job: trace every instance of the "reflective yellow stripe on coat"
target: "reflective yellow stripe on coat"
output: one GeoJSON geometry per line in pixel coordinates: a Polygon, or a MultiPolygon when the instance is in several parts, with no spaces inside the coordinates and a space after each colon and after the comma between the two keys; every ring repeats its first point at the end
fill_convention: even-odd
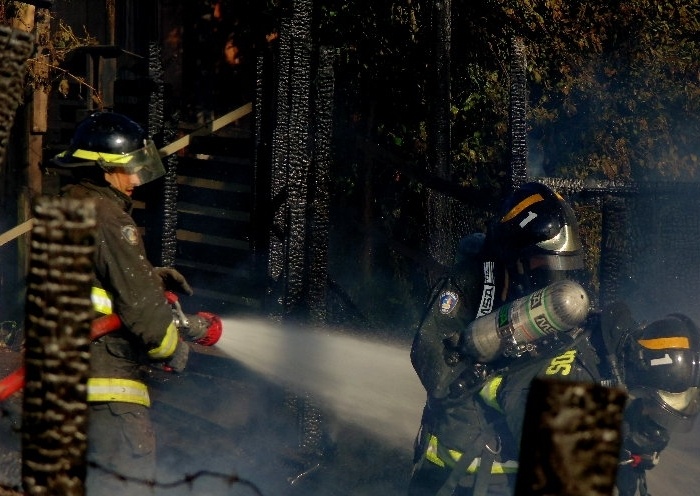
{"type": "Polygon", "coordinates": [[[503,378],[502,376],[495,376],[488,381],[482,388],[479,393],[479,395],[486,404],[502,413],[504,411],[498,403],[497,396],[498,390],[502,382],[503,378]]]}
{"type": "MultiPolygon", "coordinates": [[[[179,335],[176,326],[171,322],[168,326],[164,337],[158,347],[148,350],[148,354],[151,359],[157,360],[169,358],[175,352],[179,339],[179,335]]],[[[93,286],[91,293],[91,300],[95,311],[102,314],[109,315],[113,313],[113,307],[111,295],[105,289],[93,286]]]]}
{"type": "Polygon", "coordinates": [[[109,315],[113,313],[113,306],[111,296],[107,291],[102,288],[97,287],[93,285],[91,292],[91,299],[93,307],[97,312],[102,314],[109,315]]]}
{"type": "Polygon", "coordinates": [[[105,378],[89,378],[87,385],[87,398],[88,402],[122,402],[140,404],[150,408],[150,398],[146,385],[140,382],[129,379],[105,378]]]}
{"type": "MultiPolygon", "coordinates": [[[[447,464],[438,456],[438,440],[436,436],[430,435],[428,446],[426,453],[426,459],[440,467],[445,467],[447,464]]],[[[518,466],[518,462],[514,460],[509,460],[504,462],[494,461],[491,470],[491,474],[512,474],[517,472],[518,466]]],[[[481,464],[481,457],[475,457],[466,468],[466,472],[470,474],[475,474],[481,464]]],[[[461,459],[462,453],[455,450],[449,450],[449,454],[452,459],[449,463],[451,465],[461,459]]]]}
{"type": "Polygon", "coordinates": [[[150,358],[155,360],[169,358],[174,353],[179,341],[179,335],[175,325],[172,321],[168,326],[165,336],[158,347],[148,351],[148,355],[150,358]]]}

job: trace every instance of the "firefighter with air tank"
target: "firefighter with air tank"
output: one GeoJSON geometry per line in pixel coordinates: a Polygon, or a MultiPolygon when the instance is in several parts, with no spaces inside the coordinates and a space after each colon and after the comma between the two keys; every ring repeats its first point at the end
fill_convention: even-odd
{"type": "Polygon", "coordinates": [[[617,486],[620,496],[645,495],[645,472],[653,467],[669,439],[669,432],[689,430],[698,411],[700,378],[700,334],[694,322],[683,314],[672,314],[648,325],[635,323],[625,303],[615,303],[593,312],[582,284],[583,254],[576,218],[570,206],[560,195],[541,183],[527,183],[509,194],[485,234],[475,233],[460,240],[454,269],[437,283],[412,345],[411,361],[428,395],[415,445],[414,467],[408,490],[409,496],[446,495],[512,495],[515,488],[524,409],[531,380],[538,377],[591,382],[627,389],[630,402],[625,410],[617,486]]]}

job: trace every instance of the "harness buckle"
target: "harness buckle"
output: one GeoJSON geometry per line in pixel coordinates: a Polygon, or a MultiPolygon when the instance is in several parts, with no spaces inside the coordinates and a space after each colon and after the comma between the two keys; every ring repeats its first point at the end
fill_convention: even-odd
{"type": "Polygon", "coordinates": [[[502,444],[500,438],[500,436],[496,436],[495,440],[496,442],[496,448],[494,449],[489,446],[489,443],[485,443],[484,446],[491,454],[496,455],[500,454],[502,450],[502,444]]]}

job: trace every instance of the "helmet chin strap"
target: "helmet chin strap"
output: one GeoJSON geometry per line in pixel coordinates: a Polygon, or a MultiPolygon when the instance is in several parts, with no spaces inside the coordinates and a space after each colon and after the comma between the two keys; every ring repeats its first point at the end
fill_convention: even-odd
{"type": "Polygon", "coordinates": [[[109,173],[113,172],[114,168],[107,165],[108,163],[104,160],[105,159],[101,157],[97,159],[96,159],[94,163],[100,167],[104,172],[109,173]]]}

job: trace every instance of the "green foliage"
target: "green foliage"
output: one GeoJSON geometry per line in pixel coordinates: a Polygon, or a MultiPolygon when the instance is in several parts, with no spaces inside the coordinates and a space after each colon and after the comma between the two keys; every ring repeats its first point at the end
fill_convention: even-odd
{"type": "Polygon", "coordinates": [[[531,98],[530,118],[535,146],[543,157],[542,169],[545,174],[583,178],[640,179],[693,177],[697,168],[697,151],[693,149],[699,123],[697,118],[700,90],[698,78],[700,59],[697,54],[697,34],[699,26],[700,1],[591,1],[579,4],[552,0],[544,1],[495,0],[495,4],[502,10],[512,31],[525,37],[527,42],[531,98]]]}
{"type": "MultiPolygon", "coordinates": [[[[508,158],[509,40],[514,36],[524,37],[527,53],[532,165],[543,174],[578,178],[637,179],[691,177],[698,166],[695,138],[700,130],[697,115],[700,104],[698,34],[700,30],[700,1],[620,1],[594,0],[581,3],[552,0],[453,0],[452,33],[452,136],[454,169],[462,182],[477,183],[500,177],[508,158]]],[[[398,0],[383,2],[335,0],[319,6],[320,41],[342,47],[340,68],[347,104],[355,106],[356,116],[367,126],[363,131],[420,160],[426,152],[425,122],[430,111],[434,50],[432,0],[398,0]]]]}
{"type": "MultiPolygon", "coordinates": [[[[581,2],[554,0],[450,0],[452,5],[450,103],[452,182],[495,192],[506,176],[509,162],[510,48],[513,37],[524,39],[527,60],[529,174],[582,179],[638,180],[697,179],[700,102],[700,0],[592,0],[581,2]]],[[[317,4],[316,30],[319,44],[338,46],[337,81],[339,123],[334,136],[340,151],[334,176],[338,192],[349,202],[360,202],[364,222],[381,222],[386,231],[413,244],[420,238],[421,224],[429,222],[417,197],[425,198],[426,183],[396,171],[408,165],[429,170],[432,119],[436,92],[436,0],[328,0],[317,4]],[[392,151],[395,158],[371,163],[357,143],[358,138],[392,151]]],[[[583,210],[582,225],[592,256],[587,263],[593,273],[600,237],[597,213],[583,210]]]]}
{"type": "Polygon", "coordinates": [[[318,44],[338,47],[339,58],[337,68],[337,78],[339,82],[339,104],[349,113],[362,132],[397,145],[407,151],[421,138],[420,125],[425,119],[424,82],[425,77],[421,68],[424,63],[418,21],[421,15],[417,2],[406,0],[391,3],[362,0],[351,2],[344,0],[330,0],[319,5],[316,19],[318,44]]]}

